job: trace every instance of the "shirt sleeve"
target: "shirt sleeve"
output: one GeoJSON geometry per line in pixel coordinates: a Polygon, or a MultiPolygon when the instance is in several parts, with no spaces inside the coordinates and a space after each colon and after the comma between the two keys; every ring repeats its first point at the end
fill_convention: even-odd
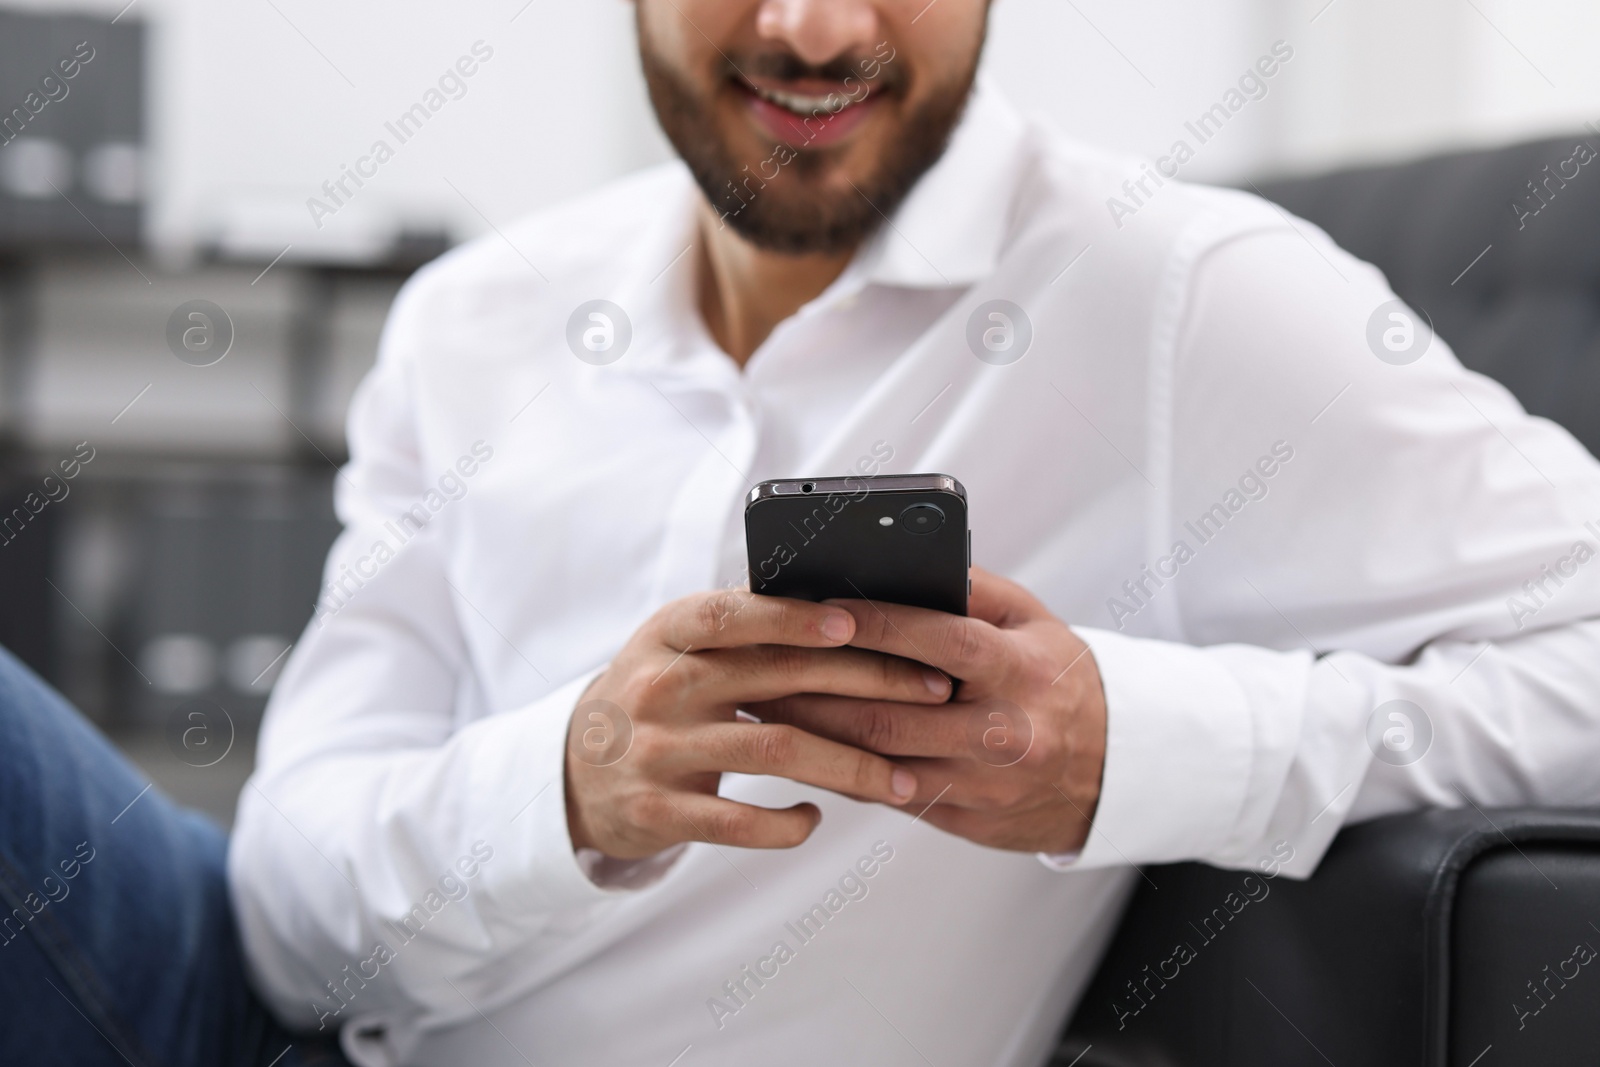
{"type": "Polygon", "coordinates": [[[1379,358],[1369,324],[1390,325],[1393,295],[1380,273],[1343,252],[1311,225],[1235,238],[1197,263],[1174,353],[1152,362],[1150,563],[1107,602],[1114,626],[1078,629],[1097,659],[1107,695],[1108,732],[1102,791],[1089,839],[1079,855],[1042,858],[1059,868],[1190,860],[1309,874],[1343,823],[1429,806],[1579,805],[1600,803],[1600,621],[1600,466],[1563,428],[1527,414],[1500,384],[1463,368],[1441,338],[1408,364],[1379,358]]]}
{"type": "Polygon", "coordinates": [[[533,947],[575,914],[615,894],[589,878],[568,837],[564,797],[564,751],[570,713],[597,670],[554,683],[551,691],[528,705],[461,724],[458,710],[474,685],[459,624],[460,606],[432,525],[397,546],[392,522],[425,494],[405,345],[418,300],[415,281],[402,293],[387,325],[378,362],[353,401],[349,427],[352,459],[336,482],[337,509],[345,527],[328,558],[322,599],[273,693],[260,738],[256,769],[241,796],[228,860],[232,893],[253,980],[282,1019],[298,1027],[327,1030],[357,1018],[403,1029],[470,1016],[496,989],[495,959],[533,947]]]}

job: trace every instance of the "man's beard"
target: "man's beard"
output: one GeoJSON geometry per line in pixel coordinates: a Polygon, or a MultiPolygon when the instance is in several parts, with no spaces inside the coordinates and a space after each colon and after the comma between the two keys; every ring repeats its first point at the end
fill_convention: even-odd
{"type": "MultiPolygon", "coordinates": [[[[758,249],[793,255],[846,253],[854,249],[897,209],[919,179],[942,155],[972,88],[979,48],[964,74],[939,88],[901,120],[878,151],[878,164],[872,172],[851,182],[856,188],[848,195],[815,187],[810,179],[836,165],[833,152],[776,144],[761,158],[736,162],[716,120],[717,95],[735,74],[733,58],[718,67],[709,99],[656,52],[641,19],[639,27],[641,63],[657,119],[718,216],[758,249]]],[[[868,80],[859,64],[869,57],[844,57],[813,69],[791,55],[767,53],[742,59],[737,67],[753,75],[786,78],[808,75],[854,85],[866,84],[887,97],[902,91],[907,80],[890,64],[879,63],[878,77],[868,80]]]]}

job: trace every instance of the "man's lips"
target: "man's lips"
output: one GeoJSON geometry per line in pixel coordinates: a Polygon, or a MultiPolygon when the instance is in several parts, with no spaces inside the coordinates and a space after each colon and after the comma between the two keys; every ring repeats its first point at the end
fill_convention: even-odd
{"type": "Polygon", "coordinates": [[[739,79],[736,84],[743,93],[750,113],[766,133],[776,140],[797,148],[821,148],[837,143],[854,131],[877,108],[877,94],[869,92],[863,97],[858,86],[854,100],[836,85],[787,84],[781,88],[774,86],[759,86],[739,79]]]}

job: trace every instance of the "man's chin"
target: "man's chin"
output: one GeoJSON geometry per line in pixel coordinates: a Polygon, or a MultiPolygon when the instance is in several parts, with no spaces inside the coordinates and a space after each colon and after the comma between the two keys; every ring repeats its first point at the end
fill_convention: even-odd
{"type": "Polygon", "coordinates": [[[887,159],[873,142],[799,152],[782,145],[768,151],[759,165],[743,167],[733,181],[718,190],[701,179],[702,192],[721,221],[758,249],[793,255],[836,255],[850,252],[872,236],[901,203],[916,178],[898,171],[893,160],[887,159]]]}
{"type": "Polygon", "coordinates": [[[846,186],[846,194],[772,197],[761,198],[760,194],[743,204],[721,212],[719,220],[751,245],[766,251],[788,255],[840,255],[852,251],[875,231],[881,219],[870,205],[846,186]]]}

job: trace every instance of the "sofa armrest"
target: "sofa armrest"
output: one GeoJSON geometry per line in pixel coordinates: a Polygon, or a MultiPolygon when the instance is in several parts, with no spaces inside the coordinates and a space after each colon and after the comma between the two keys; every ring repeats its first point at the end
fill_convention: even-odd
{"type": "Polygon", "coordinates": [[[1517,809],[1482,811],[1471,807],[1387,817],[1341,832],[1312,879],[1300,882],[1188,863],[1150,869],[1136,893],[1052,1063],[1082,1067],[1273,1067],[1288,1063],[1425,1067],[1484,1067],[1508,1063],[1565,1062],[1600,1047],[1600,963],[1589,967],[1582,944],[1600,949],[1600,811],[1517,809]]]}

